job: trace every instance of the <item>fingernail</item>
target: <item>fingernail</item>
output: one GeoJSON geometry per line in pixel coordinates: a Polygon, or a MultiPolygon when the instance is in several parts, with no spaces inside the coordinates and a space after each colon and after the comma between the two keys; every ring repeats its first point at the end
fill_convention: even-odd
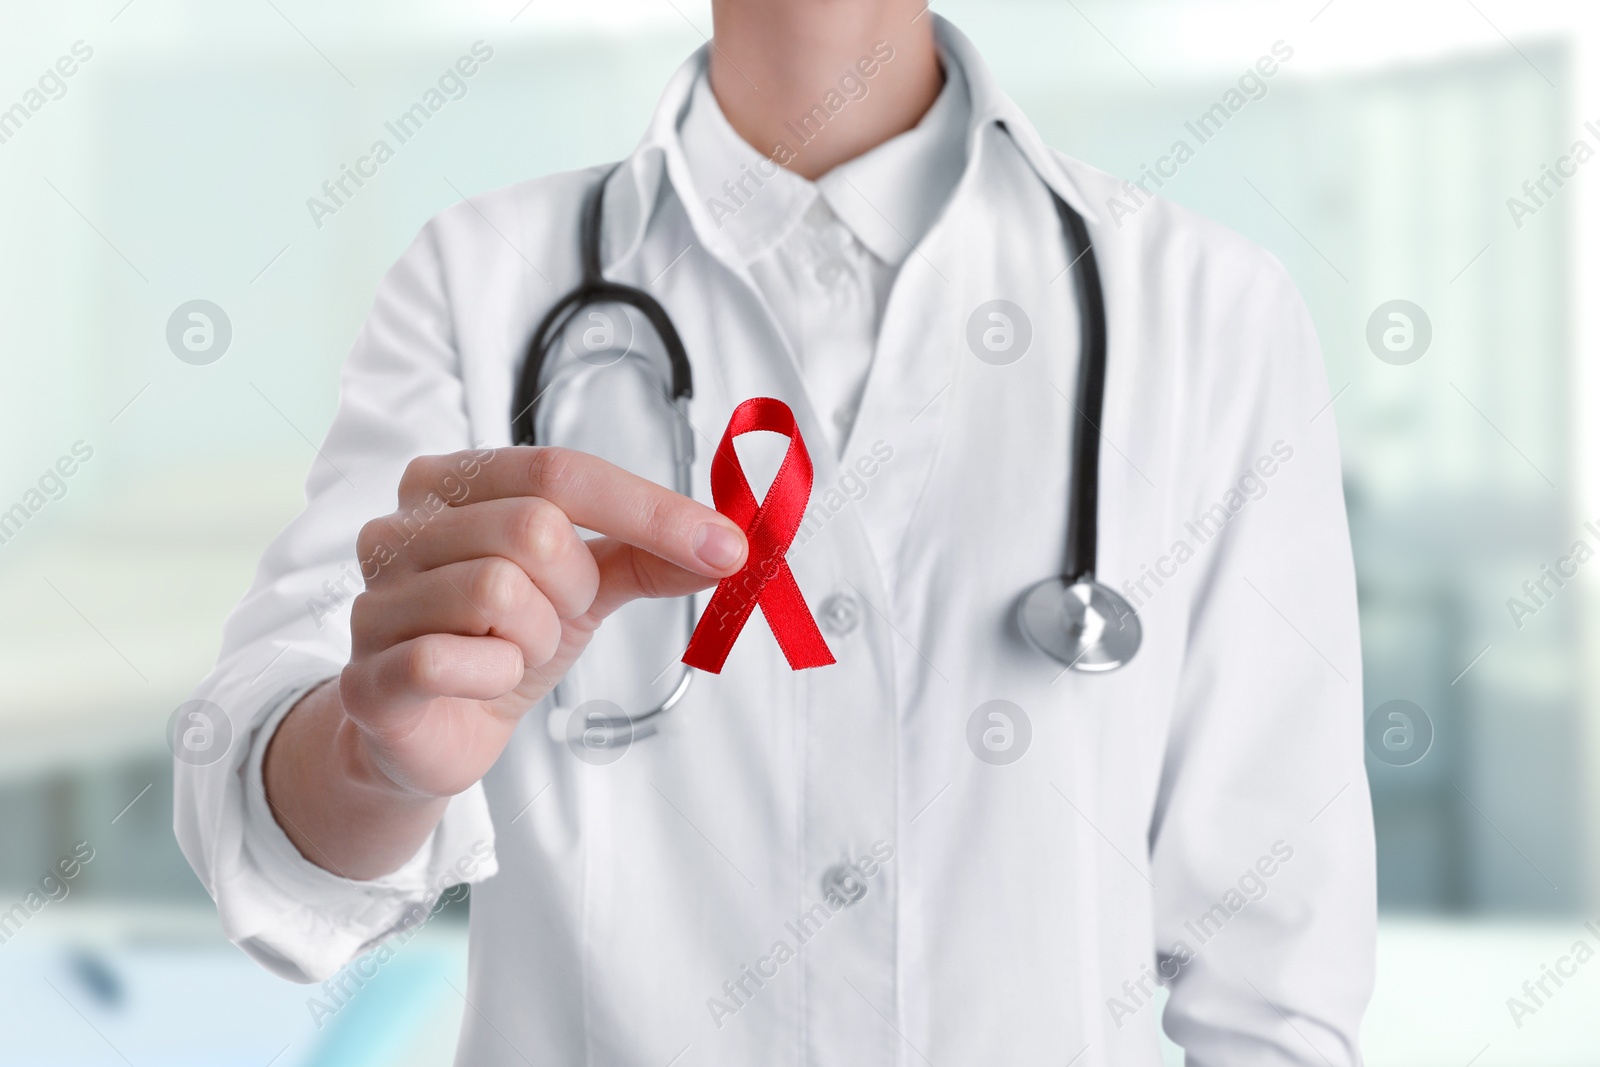
{"type": "Polygon", "coordinates": [[[700,527],[695,542],[695,554],[706,564],[718,570],[725,570],[737,563],[743,552],[742,537],[721,524],[707,523],[700,527]]]}

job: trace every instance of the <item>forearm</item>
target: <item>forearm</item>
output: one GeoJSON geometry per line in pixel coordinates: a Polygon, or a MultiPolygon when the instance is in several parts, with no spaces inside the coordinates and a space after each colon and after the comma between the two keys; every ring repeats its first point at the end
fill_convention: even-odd
{"type": "Polygon", "coordinates": [[[365,881],[391,873],[416,854],[441,819],[450,798],[414,794],[399,787],[376,766],[353,721],[345,714],[337,681],[329,680],[311,691],[285,716],[268,746],[262,770],[268,804],[278,824],[307,861],[346,878],[365,881]]]}

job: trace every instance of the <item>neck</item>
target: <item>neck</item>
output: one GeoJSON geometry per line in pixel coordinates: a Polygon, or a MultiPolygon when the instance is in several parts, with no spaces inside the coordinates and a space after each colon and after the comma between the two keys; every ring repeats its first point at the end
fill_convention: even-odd
{"type": "Polygon", "coordinates": [[[931,22],[922,0],[713,0],[714,39],[709,61],[710,85],[721,108],[738,135],[778,164],[810,180],[915,126],[936,98],[944,82],[931,22]]]}

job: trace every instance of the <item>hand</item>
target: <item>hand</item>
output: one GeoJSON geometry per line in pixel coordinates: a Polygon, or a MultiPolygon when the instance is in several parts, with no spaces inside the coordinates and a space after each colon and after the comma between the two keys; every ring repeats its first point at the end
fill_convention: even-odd
{"type": "Polygon", "coordinates": [[[521,716],[561,680],[606,617],[636,597],[679,597],[710,586],[742,567],[748,548],[738,526],[714,510],[588,454],[556,448],[516,447],[415,459],[400,480],[398,511],[366,524],[358,539],[359,557],[374,574],[352,606],[352,655],[338,682],[340,702],[374,768],[401,790],[423,798],[457,794],[481,778],[498,758],[521,716]],[[579,525],[605,536],[585,541],[577,532],[579,525]]]}

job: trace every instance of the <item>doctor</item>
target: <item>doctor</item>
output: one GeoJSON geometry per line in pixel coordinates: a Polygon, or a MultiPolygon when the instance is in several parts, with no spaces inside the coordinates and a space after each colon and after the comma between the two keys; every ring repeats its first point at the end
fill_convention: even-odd
{"type": "MultiPolygon", "coordinates": [[[[1374,857],[1361,739],[1361,660],[1334,420],[1311,320],[1281,264],[1234,234],[1161,200],[1116,219],[1105,208],[1123,183],[1047,149],[962,35],[915,0],[714,0],[715,38],[673,76],[641,144],[620,166],[551,176],[475,197],[432,220],[385,278],[346,365],[339,410],[308,483],[308,507],[270,547],[197,697],[220,709],[232,739],[221,758],[178,762],[177,835],[236,943],[280,976],[313,983],[421,921],[446,887],[473,884],[460,1065],[1159,1064],[1158,1024],[1200,1065],[1352,1065],[1374,969],[1374,857]],[[810,509],[787,560],[837,663],[793,672],[759,614],[745,627],[720,675],[700,674],[672,709],[619,741],[585,733],[596,708],[629,715],[665,700],[687,639],[681,600],[740,570],[748,549],[739,527],[710,508],[710,457],[735,406],[762,395],[790,406],[816,469],[810,509]],[[1052,194],[1085,220],[1102,280],[1110,343],[1099,432],[1098,577],[1136,608],[1144,642],[1129,664],[1105,673],[1065,670],[1019,635],[1018,598],[1064,565],[1084,308],[1052,194]],[[536,448],[513,447],[514,389],[535,325],[581,278],[580,215],[603,180],[600,263],[606,279],[646,290],[677,325],[695,377],[685,422],[664,399],[664,342],[640,314],[617,307],[580,315],[553,349],[536,448]],[[675,433],[693,441],[692,499],[669,490],[675,433]]],[[[759,496],[783,443],[751,436],[738,446],[759,496]]]]}

